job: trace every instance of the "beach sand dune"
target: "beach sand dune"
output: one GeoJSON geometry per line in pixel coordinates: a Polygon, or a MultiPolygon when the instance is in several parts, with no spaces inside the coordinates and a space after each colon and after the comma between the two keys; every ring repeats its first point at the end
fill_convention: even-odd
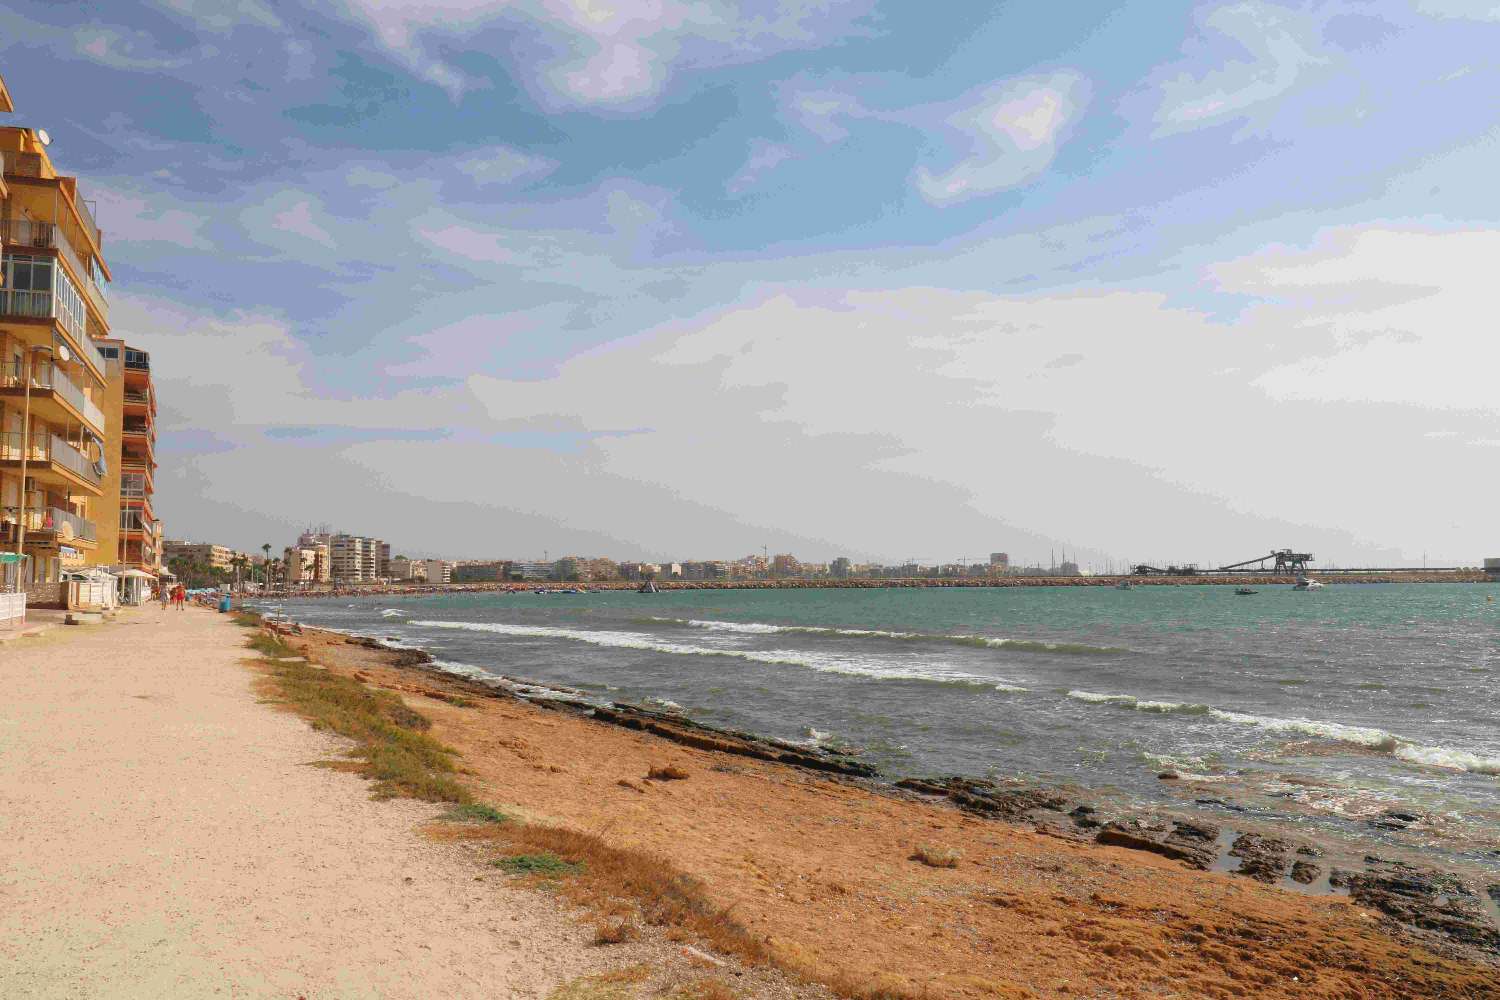
{"type": "Polygon", "coordinates": [[[148,607],[106,626],[62,630],[0,650],[0,998],[67,997],[544,997],[558,983],[618,961],[620,952],[588,947],[585,930],[543,894],[505,887],[497,877],[478,879],[471,858],[423,838],[416,829],[438,810],[410,801],[371,802],[366,783],[306,763],[334,755],[338,746],[299,719],[257,703],[250,672],[241,667],[243,632],[205,611],[167,612],[148,607]]]}

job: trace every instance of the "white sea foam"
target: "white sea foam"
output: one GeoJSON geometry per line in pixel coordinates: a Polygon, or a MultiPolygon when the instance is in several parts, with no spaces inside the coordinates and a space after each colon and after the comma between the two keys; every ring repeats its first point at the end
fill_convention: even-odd
{"type": "Polygon", "coordinates": [[[1209,709],[1207,714],[1216,720],[1252,726],[1274,732],[1298,733],[1388,752],[1395,750],[1401,741],[1391,733],[1376,728],[1352,726],[1297,717],[1289,718],[1271,717],[1213,709],[1209,709]]]}
{"type": "Polygon", "coordinates": [[[1070,690],[1066,695],[1074,699],[1090,703],[1102,704],[1109,703],[1134,706],[1138,701],[1134,696],[1119,694],[1103,694],[1080,690],[1070,690]]]}
{"type": "Polygon", "coordinates": [[[385,618],[405,617],[408,613],[400,609],[389,608],[381,610],[380,615],[385,618]]]}
{"type": "Polygon", "coordinates": [[[520,637],[567,639],[603,647],[637,649],[677,655],[726,657],[775,665],[797,666],[821,672],[866,677],[884,680],[903,680],[988,686],[1001,691],[1014,688],[1009,679],[968,673],[939,662],[925,662],[918,665],[891,664],[877,659],[842,657],[806,650],[751,650],[707,647],[664,641],[642,633],[607,630],[586,630],[511,624],[420,620],[408,622],[410,626],[483,632],[520,637]]]}
{"type": "Polygon", "coordinates": [[[712,631],[745,634],[792,634],[939,642],[993,648],[1006,648],[1014,651],[1083,654],[1115,654],[1123,651],[1113,647],[1101,647],[1075,643],[1058,643],[1035,640],[963,634],[928,634],[916,632],[801,625],[785,625],[755,622],[739,622],[652,617],[652,621],[712,631]]]}
{"type": "Polygon", "coordinates": [[[1348,744],[1391,755],[1408,763],[1485,775],[1500,775],[1500,756],[1488,756],[1461,749],[1420,745],[1379,728],[1356,726],[1298,717],[1284,718],[1229,711],[1192,703],[1141,700],[1126,694],[1104,694],[1072,689],[1067,697],[1093,704],[1113,704],[1139,711],[1204,715],[1217,721],[1254,727],[1275,733],[1294,733],[1348,744]]]}
{"type": "Polygon", "coordinates": [[[1488,775],[1500,775],[1500,757],[1486,757],[1468,751],[1439,747],[1429,747],[1404,744],[1396,748],[1395,755],[1404,761],[1428,766],[1488,775]]]}

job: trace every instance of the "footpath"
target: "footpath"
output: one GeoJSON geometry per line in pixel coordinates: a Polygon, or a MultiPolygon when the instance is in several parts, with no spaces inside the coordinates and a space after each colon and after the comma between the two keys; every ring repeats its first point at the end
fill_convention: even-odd
{"type": "Polygon", "coordinates": [[[337,744],[301,720],[258,703],[241,631],[210,611],[149,606],[101,626],[61,626],[0,648],[0,998],[284,997],[288,1000],[362,997],[543,998],[564,981],[602,969],[612,956],[587,944],[587,933],[550,898],[477,876],[471,859],[422,837],[418,828],[439,810],[409,801],[371,802],[365,782],[308,763],[336,755],[337,744]]]}

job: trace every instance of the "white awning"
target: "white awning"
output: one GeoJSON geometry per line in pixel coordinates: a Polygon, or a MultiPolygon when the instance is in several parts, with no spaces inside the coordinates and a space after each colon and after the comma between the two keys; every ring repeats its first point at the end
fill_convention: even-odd
{"type": "Polygon", "coordinates": [[[136,578],[155,579],[151,574],[137,569],[131,568],[123,571],[120,576],[128,578],[136,578]]]}

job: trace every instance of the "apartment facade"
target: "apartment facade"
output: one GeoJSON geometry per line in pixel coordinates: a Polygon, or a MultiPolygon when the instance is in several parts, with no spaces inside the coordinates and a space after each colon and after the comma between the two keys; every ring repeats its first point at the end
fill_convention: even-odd
{"type": "Polygon", "coordinates": [[[336,583],[356,583],[371,582],[389,577],[390,548],[388,544],[377,538],[339,533],[330,536],[329,547],[329,557],[332,581],[336,583]]]}
{"type": "Polygon", "coordinates": [[[156,397],[150,369],[150,355],[114,339],[100,344],[101,353],[106,359],[108,378],[103,402],[108,426],[105,442],[105,474],[102,482],[106,507],[119,510],[116,519],[99,524],[100,542],[94,563],[158,574],[162,564],[162,528],[153,506],[156,432],[156,397]]]}
{"type": "MultiPolygon", "coordinates": [[[[45,132],[3,124],[0,128],[0,365],[0,553],[0,587],[24,590],[48,604],[62,598],[57,583],[63,570],[116,561],[110,530],[119,518],[117,501],[106,497],[105,480],[110,471],[109,422],[105,407],[110,368],[96,341],[109,335],[108,283],[111,275],[102,253],[102,235],[74,177],[58,174],[49,157],[45,132]]],[[[7,90],[0,81],[0,113],[14,110],[7,90]]]]}
{"type": "Polygon", "coordinates": [[[232,568],[232,562],[236,554],[234,550],[227,547],[209,543],[195,543],[178,540],[165,540],[162,544],[163,558],[168,565],[178,562],[190,562],[201,563],[210,567],[228,570],[232,568]]]}

